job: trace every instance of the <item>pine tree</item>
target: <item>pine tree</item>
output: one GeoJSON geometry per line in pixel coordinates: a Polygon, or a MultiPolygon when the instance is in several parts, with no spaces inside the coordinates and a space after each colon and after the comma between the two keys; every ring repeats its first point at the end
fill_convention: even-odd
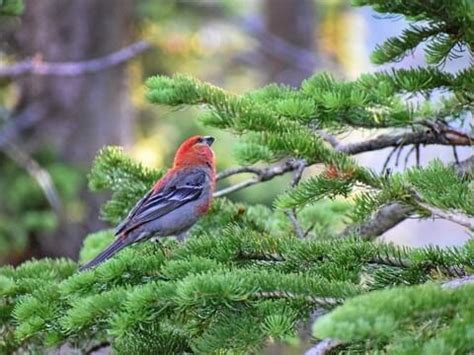
{"type": "MultiPolygon", "coordinates": [[[[313,323],[311,343],[315,352],[466,354],[474,351],[474,277],[474,238],[460,248],[404,248],[378,242],[376,238],[405,218],[443,218],[459,224],[472,236],[474,209],[473,172],[474,158],[446,165],[436,159],[424,167],[417,166],[398,173],[378,173],[357,163],[351,155],[392,147],[392,154],[409,145],[418,157],[421,146],[435,144],[455,147],[472,145],[473,135],[458,129],[472,112],[474,95],[473,66],[453,74],[445,72],[442,64],[467,49],[472,54],[474,37],[474,9],[471,1],[358,0],[356,6],[371,5],[378,13],[403,15],[411,24],[399,37],[389,39],[373,52],[373,62],[384,63],[402,58],[424,42],[428,67],[365,74],[355,81],[340,81],[327,74],[317,74],[303,82],[299,89],[274,84],[239,96],[185,75],[151,77],[146,83],[150,102],[171,106],[204,106],[203,124],[232,132],[240,138],[235,154],[243,166],[219,173],[221,181],[234,174],[251,173],[251,179],[220,190],[208,216],[192,229],[185,244],[170,240],[127,248],[95,270],[77,274],[77,264],[70,260],[33,260],[14,268],[7,266],[0,269],[0,352],[37,351],[66,344],[85,352],[109,344],[118,354],[205,353],[256,353],[272,343],[301,344],[305,325],[313,323]],[[290,186],[277,197],[274,208],[234,203],[224,197],[229,193],[286,174],[293,174],[290,186]],[[356,129],[382,129],[387,132],[357,143],[340,143],[338,134],[356,129]],[[325,167],[320,174],[300,182],[304,169],[317,163],[325,167]],[[431,94],[442,90],[443,99],[434,103],[431,94]],[[417,105],[409,98],[418,97],[417,105]]],[[[103,208],[101,216],[112,224],[117,223],[163,172],[144,168],[113,146],[100,151],[89,177],[92,190],[114,192],[103,208]]],[[[114,237],[110,229],[87,236],[79,261],[86,261],[99,252],[114,237]]]]}

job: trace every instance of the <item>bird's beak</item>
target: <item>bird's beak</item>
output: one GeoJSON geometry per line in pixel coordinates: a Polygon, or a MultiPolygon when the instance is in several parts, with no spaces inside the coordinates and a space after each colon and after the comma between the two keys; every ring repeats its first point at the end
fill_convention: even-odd
{"type": "Polygon", "coordinates": [[[203,137],[204,142],[209,146],[211,146],[215,140],[215,138],[211,136],[207,136],[203,137]]]}

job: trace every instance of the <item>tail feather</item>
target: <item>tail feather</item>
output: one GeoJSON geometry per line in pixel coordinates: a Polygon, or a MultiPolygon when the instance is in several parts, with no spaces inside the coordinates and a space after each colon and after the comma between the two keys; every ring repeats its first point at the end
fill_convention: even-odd
{"type": "Polygon", "coordinates": [[[121,238],[118,238],[103,251],[93,259],[85,264],[79,267],[78,271],[81,272],[89,269],[94,267],[107,260],[129,244],[126,240],[121,238]]]}

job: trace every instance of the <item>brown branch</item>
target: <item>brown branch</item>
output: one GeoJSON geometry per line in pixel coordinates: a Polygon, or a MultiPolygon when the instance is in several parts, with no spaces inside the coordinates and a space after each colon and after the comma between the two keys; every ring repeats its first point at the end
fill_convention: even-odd
{"type": "MultiPolygon", "coordinates": [[[[293,226],[294,231],[298,238],[302,239],[305,238],[307,233],[304,231],[301,225],[298,220],[295,207],[285,212],[291,222],[293,226]]],[[[302,177],[304,171],[307,166],[307,162],[303,159],[298,160],[299,164],[289,185],[293,188],[297,186],[302,177]]]]}
{"type": "Polygon", "coordinates": [[[426,145],[430,144],[456,146],[469,146],[473,144],[474,138],[468,134],[459,130],[450,127],[446,124],[442,122],[438,122],[434,123],[427,121],[419,124],[429,128],[424,130],[408,131],[395,134],[382,134],[370,139],[365,140],[361,142],[342,144],[333,136],[323,131],[316,132],[334,148],[338,151],[352,155],[370,151],[384,149],[390,147],[402,147],[408,145],[426,145]]]}
{"type": "Polygon", "coordinates": [[[456,164],[453,164],[459,175],[459,176],[463,178],[471,176],[472,178],[474,175],[474,155],[472,155],[472,156],[456,164]]]}
{"type": "Polygon", "coordinates": [[[304,355],[324,355],[332,353],[336,348],[342,345],[342,342],[329,338],[327,338],[320,341],[304,353],[306,354],[304,355]]]}
{"type": "Polygon", "coordinates": [[[428,204],[423,202],[417,198],[417,204],[431,213],[432,216],[447,220],[467,228],[474,231],[474,225],[473,221],[474,219],[460,212],[445,211],[436,207],[431,206],[428,204]]]}
{"type": "Polygon", "coordinates": [[[298,238],[302,239],[306,237],[307,233],[304,231],[297,218],[296,211],[295,209],[292,209],[285,212],[286,214],[290,220],[293,226],[294,231],[298,238]]]}
{"type": "MultiPolygon", "coordinates": [[[[111,345],[109,341],[103,341],[91,347],[85,351],[85,354],[88,355],[101,352],[102,349],[109,348],[111,345]]],[[[107,351],[106,353],[108,353],[107,351]]]]}
{"type": "MultiPolygon", "coordinates": [[[[400,202],[393,202],[383,206],[368,219],[360,224],[347,227],[341,234],[342,237],[353,235],[357,235],[365,239],[374,239],[412,215],[415,210],[413,206],[406,205],[400,202]]],[[[439,209],[431,206],[423,202],[421,198],[413,191],[413,196],[418,205],[429,211],[434,215],[451,221],[473,230],[474,226],[470,218],[462,214],[445,211],[439,209]]],[[[460,177],[464,177],[467,175],[472,175],[474,170],[474,155],[457,164],[452,165],[460,177]]]]}
{"type": "Polygon", "coordinates": [[[76,76],[85,74],[98,72],[123,63],[150,49],[153,46],[148,42],[143,40],[134,43],[115,52],[99,58],[89,60],[74,62],[45,62],[40,58],[33,58],[24,60],[8,66],[0,67],[0,78],[14,78],[25,74],[44,75],[67,76],[76,76]]]}
{"type": "Polygon", "coordinates": [[[344,299],[340,298],[328,297],[322,297],[302,295],[296,294],[291,292],[283,291],[262,291],[260,292],[255,292],[252,296],[257,298],[276,299],[300,299],[304,300],[309,303],[322,306],[331,308],[343,303],[344,299]]]}
{"type": "Polygon", "coordinates": [[[259,168],[255,167],[248,167],[232,168],[224,171],[218,174],[218,180],[226,178],[230,176],[242,173],[254,173],[254,177],[237,184],[221,190],[214,193],[214,197],[221,197],[231,193],[256,184],[273,179],[274,177],[283,175],[288,172],[296,170],[300,167],[300,160],[288,159],[272,166],[259,168]]]}
{"type": "Polygon", "coordinates": [[[49,173],[40,166],[41,165],[16,145],[12,144],[8,144],[3,150],[6,155],[13,161],[28,172],[37,183],[42,190],[47,200],[57,215],[61,215],[62,211],[60,198],[55,186],[49,173]]]}
{"type": "MultiPolygon", "coordinates": [[[[429,130],[411,132],[412,131],[395,134],[383,134],[371,139],[361,142],[346,144],[342,144],[332,135],[324,131],[319,130],[314,131],[331,145],[335,150],[352,155],[375,150],[383,149],[389,147],[401,148],[407,145],[433,144],[457,146],[471,146],[474,138],[463,132],[450,127],[442,122],[430,123],[432,122],[424,122],[419,124],[429,127],[429,130]]],[[[260,168],[248,166],[233,168],[224,171],[218,174],[218,180],[226,178],[230,176],[242,173],[250,173],[256,175],[255,177],[217,192],[213,196],[219,197],[271,179],[284,173],[297,170],[300,165],[295,161],[288,160],[283,162],[284,168],[282,171],[280,164],[270,167],[260,168]]],[[[474,162],[471,162],[468,169],[473,170],[474,162]]]]}
{"type": "Polygon", "coordinates": [[[474,275],[468,275],[466,276],[446,281],[442,285],[443,288],[452,289],[460,287],[466,284],[474,283],[474,275]]]}
{"type": "Polygon", "coordinates": [[[377,211],[367,220],[359,224],[348,226],[340,235],[344,237],[353,235],[357,235],[364,239],[374,239],[395,226],[407,218],[414,211],[413,207],[398,202],[394,202],[383,206],[377,211]]]}
{"type": "Polygon", "coordinates": [[[241,167],[231,168],[223,171],[217,174],[217,180],[225,179],[226,178],[233,175],[244,173],[251,173],[256,175],[260,175],[261,173],[261,169],[254,167],[248,166],[245,166],[241,167]]]}
{"type": "Polygon", "coordinates": [[[8,119],[0,131],[0,149],[7,145],[10,142],[19,134],[19,132],[27,129],[39,122],[45,113],[44,107],[38,103],[36,103],[29,106],[15,116],[8,119]]]}

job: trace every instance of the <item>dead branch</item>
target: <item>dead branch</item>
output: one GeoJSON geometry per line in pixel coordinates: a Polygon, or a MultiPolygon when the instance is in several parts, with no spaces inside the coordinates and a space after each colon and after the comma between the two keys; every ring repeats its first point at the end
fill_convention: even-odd
{"type": "Polygon", "coordinates": [[[149,49],[153,46],[148,42],[143,40],[134,43],[117,51],[102,57],[96,59],[74,62],[45,62],[40,57],[36,57],[20,61],[11,65],[0,67],[0,78],[7,78],[11,79],[19,76],[28,74],[39,75],[70,76],[75,76],[98,72],[126,62],[149,49]]]}

